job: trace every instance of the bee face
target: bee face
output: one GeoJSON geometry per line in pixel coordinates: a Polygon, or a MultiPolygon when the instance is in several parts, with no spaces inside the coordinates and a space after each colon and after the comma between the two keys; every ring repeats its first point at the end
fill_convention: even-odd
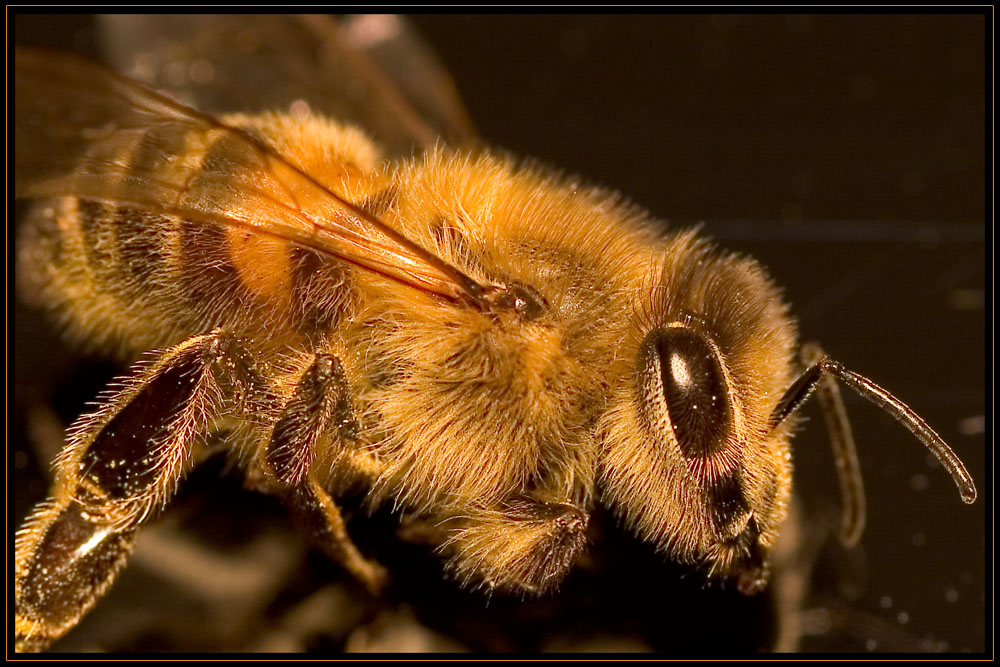
{"type": "MultiPolygon", "coordinates": [[[[688,300],[687,293],[666,279],[667,259],[660,257],[643,267],[657,279],[647,277],[642,288],[622,304],[629,317],[623,317],[614,358],[629,365],[607,375],[609,408],[594,431],[601,434],[603,483],[598,493],[639,535],[669,555],[723,575],[752,570],[758,558],[751,551],[751,517],[760,535],[756,541],[764,555],[771,547],[772,524],[777,524],[785,514],[790,484],[786,435],[755,432],[746,424],[767,419],[766,408],[739,403],[747,383],[729,366],[740,359],[722,338],[729,334],[715,326],[717,314],[688,300]],[[694,394],[717,397],[722,426],[715,422],[707,427],[678,409],[694,394]],[[651,488],[675,479],[676,507],[685,507],[698,521],[685,522],[676,510],[655,506],[659,497],[651,488]],[[723,471],[754,470],[752,485],[723,471]],[[635,460],[648,467],[646,474],[634,479],[628,476],[635,460]],[[685,375],[703,377],[704,382],[685,381],[685,375]],[[648,517],[637,507],[659,509],[648,517]],[[729,508],[724,518],[717,508],[729,508]]],[[[862,245],[833,241],[834,254],[809,243],[794,246],[786,241],[727,239],[726,243],[763,258],[787,289],[787,301],[795,304],[807,337],[820,336],[827,341],[837,340],[837,352],[859,340],[856,363],[878,377],[891,377],[896,369],[885,361],[897,357],[899,341],[912,340],[914,330],[900,323],[912,321],[912,313],[944,300],[924,297],[946,288],[926,279],[965,263],[963,257],[980,256],[981,244],[929,245],[912,254],[905,248],[871,253],[862,245]],[[911,295],[900,299],[873,298],[872,304],[853,311],[857,288],[830,285],[826,276],[841,274],[843,265],[870,267],[875,279],[859,281],[884,286],[878,293],[911,295]],[[858,260],[846,265],[843,255],[851,255],[858,260]],[[879,322],[878,332],[871,333],[871,322],[879,322]],[[907,270],[910,264],[918,268],[913,274],[907,270]],[[837,316],[845,311],[854,315],[837,316]]],[[[505,136],[501,133],[514,130],[516,113],[509,111],[492,127],[479,110],[474,115],[498,143],[545,156],[550,162],[568,166],[627,191],[655,211],[680,211],[680,218],[725,217],[747,211],[732,206],[754,202],[761,217],[780,217],[788,193],[778,192],[766,204],[751,196],[718,196],[719,190],[704,191],[703,182],[725,189],[724,180],[696,173],[687,183],[664,189],[662,176],[644,182],[650,173],[663,174],[663,169],[649,167],[649,161],[628,160],[641,168],[627,174],[623,165],[613,166],[616,155],[635,154],[636,147],[617,146],[589,165],[585,155],[598,152],[593,144],[580,152],[580,130],[563,142],[576,156],[558,156],[543,144],[548,136],[505,136]],[[517,147],[524,138],[533,144],[517,147]],[[675,194],[680,192],[690,196],[689,201],[675,194]]],[[[929,589],[948,590],[966,599],[977,586],[960,577],[961,572],[980,572],[978,565],[957,567],[949,574],[929,572],[918,564],[932,546],[917,547],[914,535],[891,524],[868,532],[872,540],[891,534],[882,551],[891,552],[901,544],[907,545],[907,582],[926,581],[929,589]]],[[[963,318],[969,314],[943,305],[920,324],[920,339],[939,342],[933,348],[957,350],[963,355],[980,349],[975,327],[963,318]]],[[[950,364],[940,357],[908,365],[903,371],[920,393],[926,382],[919,377],[944,378],[938,391],[953,397],[969,395],[968,378],[955,369],[979,366],[975,360],[950,364]]],[[[829,460],[822,458],[810,468],[809,457],[822,456],[826,446],[815,426],[797,437],[797,490],[810,491],[811,478],[829,479],[829,460]]],[[[896,610],[906,606],[915,620],[916,599],[907,605],[896,592],[908,587],[886,583],[901,570],[895,563],[872,577],[881,583],[872,591],[871,610],[896,625],[896,610]],[[885,597],[892,597],[891,614],[883,604],[885,597]]],[[[863,422],[855,424],[858,433],[879,433],[878,444],[902,441],[899,460],[912,456],[911,443],[888,426],[866,423],[865,410],[852,410],[863,422]]],[[[885,464],[885,485],[896,483],[895,489],[876,502],[880,507],[893,507],[900,497],[913,493],[907,477],[891,464],[885,464]]],[[[790,347],[773,363],[775,389],[766,399],[772,406],[791,382],[790,347]]],[[[561,110],[558,116],[520,129],[530,133],[532,126],[560,129],[571,124],[561,110]]],[[[968,557],[981,551],[978,543],[944,552],[949,561],[968,557]]],[[[981,278],[962,274],[952,286],[957,293],[982,283],[981,278]]],[[[726,155],[747,154],[734,144],[709,159],[712,164],[724,163],[726,155]]],[[[709,222],[708,233],[723,239],[737,228],[721,225],[714,229],[709,222]]],[[[650,150],[658,158],[673,154],[681,143],[650,150]]],[[[799,201],[807,219],[825,210],[799,201]]],[[[950,491],[940,497],[920,499],[932,504],[952,501],[950,491]]],[[[555,32],[572,41],[580,25],[555,32]]],[[[971,417],[982,412],[982,405],[962,403],[971,417]]],[[[429,31],[449,34],[469,31],[431,26],[429,31]]],[[[947,422],[951,414],[936,418],[932,412],[928,416],[933,423],[947,422]]],[[[678,88],[669,81],[656,87],[669,92],[678,88]]],[[[673,177],[684,169],[661,165],[673,177]]],[[[866,453],[867,465],[879,465],[874,454],[866,453]]],[[[504,95],[488,94],[486,108],[504,95]]],[[[586,126],[582,135],[597,136],[592,126],[586,126]]],[[[903,173],[891,177],[893,191],[903,173]]],[[[689,166],[695,161],[678,157],[677,162],[689,166]]],[[[868,491],[883,494],[881,483],[868,491]]],[[[762,191],[757,185],[746,185],[754,193],[762,191]]],[[[623,105],[635,109],[641,105],[622,101],[623,105]]],[[[668,132],[655,132],[652,137],[671,136],[668,132]]],[[[898,389],[901,396],[912,396],[906,389],[898,389]]],[[[606,127],[615,127],[616,119],[610,118],[606,127]]],[[[928,513],[927,521],[932,521],[939,513],[928,513]]],[[[641,118],[625,125],[642,125],[641,118]]],[[[816,163],[827,162],[826,158],[816,156],[816,163]]],[[[577,84],[583,90],[593,82],[577,84]]],[[[786,231],[798,229],[794,225],[783,227],[786,231]]],[[[746,273],[746,266],[733,272],[746,273]]],[[[711,147],[711,141],[696,142],[711,147]]],[[[946,206],[935,198],[935,206],[946,206]]],[[[607,54],[615,49],[598,49],[607,54]]],[[[744,176],[755,169],[743,169],[744,176]]]]}
{"type": "Polygon", "coordinates": [[[791,463],[787,428],[771,429],[767,420],[790,381],[793,366],[794,328],[774,288],[755,262],[718,253],[692,235],[675,238],[663,258],[653,289],[643,291],[643,303],[636,312],[633,335],[623,347],[623,356],[633,360],[634,370],[616,395],[618,402],[606,416],[602,479],[608,501],[634,530],[676,560],[702,565],[708,572],[739,578],[741,587],[754,588],[766,581],[769,556],[786,513],[791,481],[791,463]]]}

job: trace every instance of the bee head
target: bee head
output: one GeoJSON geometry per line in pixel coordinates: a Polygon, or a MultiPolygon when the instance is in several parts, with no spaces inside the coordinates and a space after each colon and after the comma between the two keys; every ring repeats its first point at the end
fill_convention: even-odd
{"type": "Polygon", "coordinates": [[[631,363],[631,372],[624,372],[611,410],[605,415],[600,473],[601,497],[637,535],[674,560],[704,567],[710,575],[737,579],[741,591],[759,591],[767,580],[768,560],[787,510],[791,481],[790,424],[774,429],[768,420],[793,374],[794,328],[775,289],[754,261],[717,253],[690,233],[673,238],[656,270],[655,286],[639,293],[640,306],[623,341],[623,358],[631,363]]]}

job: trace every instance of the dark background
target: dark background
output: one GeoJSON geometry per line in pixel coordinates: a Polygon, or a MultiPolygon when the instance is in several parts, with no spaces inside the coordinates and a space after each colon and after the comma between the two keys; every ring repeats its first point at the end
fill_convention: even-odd
{"type": "MultiPolygon", "coordinates": [[[[830,544],[823,549],[806,603],[811,624],[830,627],[802,640],[804,650],[985,651],[987,594],[993,577],[986,572],[987,515],[992,505],[992,480],[986,478],[985,391],[986,275],[986,20],[978,15],[846,16],[842,15],[658,16],[417,16],[412,19],[449,68],[481,134],[493,145],[537,159],[621,192],[674,227],[698,222],[724,246],[759,257],[785,291],[805,340],[820,340],[832,356],[890,389],[934,426],[965,462],[981,490],[976,506],[964,506],[948,476],[904,429],[866,402],[847,394],[868,494],[868,523],[861,560],[830,544]]],[[[18,304],[15,322],[15,402],[20,430],[28,407],[54,398],[67,420],[75,417],[117,369],[66,351],[48,325],[18,304]]],[[[810,406],[812,421],[795,440],[796,486],[812,525],[840,504],[833,462],[818,410],[810,406]]],[[[90,51],[93,39],[86,17],[18,17],[13,41],[90,51]]],[[[17,432],[15,520],[45,492],[22,430],[17,432]]],[[[102,607],[157,606],[155,583],[129,571],[102,607]]],[[[119,648],[207,648],[208,642],[181,645],[124,639],[119,648]]],[[[74,634],[67,638],[67,651],[116,644],[74,634]]],[[[734,628],[720,623],[705,630],[723,646],[734,628]]],[[[665,597],[662,608],[641,613],[685,612],[684,603],[665,597]]],[[[100,620],[86,619],[92,633],[101,633],[100,620]]],[[[641,632],[652,648],[669,649],[641,632]]],[[[420,601],[407,603],[420,616],[420,601]]]]}

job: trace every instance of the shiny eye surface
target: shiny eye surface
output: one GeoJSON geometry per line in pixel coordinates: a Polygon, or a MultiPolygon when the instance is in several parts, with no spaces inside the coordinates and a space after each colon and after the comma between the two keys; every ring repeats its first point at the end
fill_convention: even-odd
{"type": "Polygon", "coordinates": [[[686,457],[693,458],[710,456],[724,446],[731,427],[732,415],[726,383],[717,352],[701,334],[683,327],[672,327],[651,332],[644,344],[644,350],[659,369],[659,381],[671,425],[678,444],[686,457]]]}

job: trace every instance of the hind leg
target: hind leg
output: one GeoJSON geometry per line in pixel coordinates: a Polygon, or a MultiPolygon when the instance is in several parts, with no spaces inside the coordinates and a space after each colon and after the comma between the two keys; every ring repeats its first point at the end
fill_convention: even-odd
{"type": "Polygon", "coordinates": [[[15,630],[17,651],[41,650],[72,628],[110,586],[131,553],[136,530],[174,496],[180,480],[193,463],[193,446],[211,431],[213,423],[223,415],[223,385],[239,384],[240,378],[232,376],[232,370],[243,365],[231,362],[237,350],[236,341],[220,330],[209,334],[193,337],[166,351],[152,363],[140,363],[96,413],[82,418],[71,429],[67,445],[56,460],[56,474],[49,498],[36,506],[15,538],[15,630]]]}

